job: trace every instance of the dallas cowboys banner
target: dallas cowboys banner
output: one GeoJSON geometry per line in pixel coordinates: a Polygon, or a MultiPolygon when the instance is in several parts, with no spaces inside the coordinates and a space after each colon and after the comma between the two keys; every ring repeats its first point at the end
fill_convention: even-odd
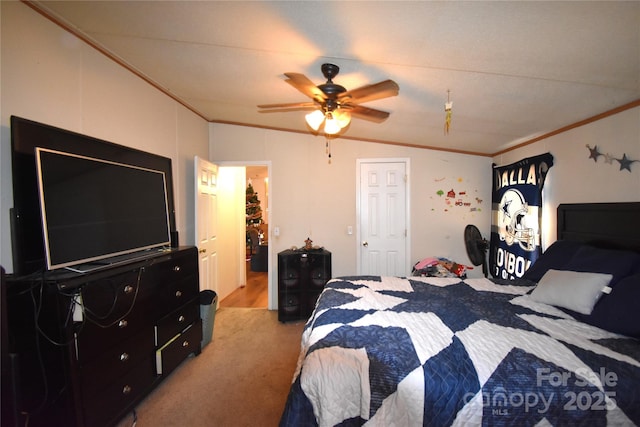
{"type": "Polygon", "coordinates": [[[492,210],[492,226],[490,244],[490,271],[493,277],[505,279],[520,278],[532,263],[537,259],[541,252],[540,241],[540,219],[542,212],[542,191],[546,175],[553,164],[553,157],[549,152],[538,156],[527,158],[515,163],[504,166],[494,166],[493,177],[492,210]]]}

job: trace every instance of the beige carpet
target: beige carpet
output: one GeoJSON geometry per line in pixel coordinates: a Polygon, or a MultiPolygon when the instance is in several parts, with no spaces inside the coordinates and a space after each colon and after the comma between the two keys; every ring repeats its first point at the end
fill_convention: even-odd
{"type": "MultiPolygon", "coordinates": [[[[277,319],[277,312],[264,309],[234,308],[219,308],[215,315],[213,339],[197,357],[190,357],[154,390],[137,408],[137,427],[266,426],[277,426],[284,407],[296,365],[304,322],[280,323],[277,319]]],[[[132,426],[133,418],[131,414],[123,420],[118,427],[132,426]]]]}

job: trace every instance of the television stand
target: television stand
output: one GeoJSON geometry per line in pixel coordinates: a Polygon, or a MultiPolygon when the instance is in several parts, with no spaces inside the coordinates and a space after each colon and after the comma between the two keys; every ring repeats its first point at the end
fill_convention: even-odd
{"type": "Polygon", "coordinates": [[[147,257],[137,257],[83,273],[58,270],[28,277],[11,277],[6,281],[10,352],[17,357],[19,398],[17,412],[22,418],[18,424],[32,426],[103,427],[114,426],[126,415],[152,390],[192,353],[197,355],[201,352],[202,330],[200,315],[198,262],[197,247],[184,247],[150,253],[147,257]]]}

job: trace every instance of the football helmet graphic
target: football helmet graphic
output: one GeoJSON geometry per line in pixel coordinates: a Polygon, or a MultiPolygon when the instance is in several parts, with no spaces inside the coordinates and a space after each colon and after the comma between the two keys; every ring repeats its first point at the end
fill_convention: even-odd
{"type": "Polygon", "coordinates": [[[499,234],[501,239],[505,241],[510,246],[517,242],[521,248],[527,251],[534,251],[536,246],[536,234],[534,229],[527,226],[527,221],[530,220],[528,210],[528,206],[521,192],[515,189],[510,189],[504,193],[500,202],[498,215],[499,219],[499,234]]]}

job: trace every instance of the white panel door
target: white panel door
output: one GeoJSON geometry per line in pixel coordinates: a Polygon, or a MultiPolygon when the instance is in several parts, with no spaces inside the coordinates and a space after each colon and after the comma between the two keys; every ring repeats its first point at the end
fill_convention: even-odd
{"type": "Polygon", "coordinates": [[[405,162],[393,162],[375,161],[375,162],[360,162],[359,203],[359,274],[370,275],[399,276],[405,276],[409,274],[407,263],[407,166],[405,162]]]}
{"type": "Polygon", "coordinates": [[[217,170],[217,166],[196,156],[194,160],[195,182],[196,193],[195,198],[195,240],[199,253],[199,263],[200,285],[201,290],[209,289],[217,292],[217,170]]]}

